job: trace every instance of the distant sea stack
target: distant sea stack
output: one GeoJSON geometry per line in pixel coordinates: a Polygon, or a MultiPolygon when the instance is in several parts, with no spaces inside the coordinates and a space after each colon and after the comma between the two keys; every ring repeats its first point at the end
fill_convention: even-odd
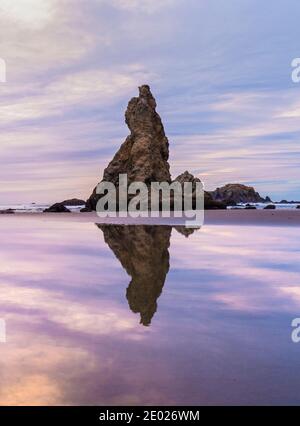
{"type": "Polygon", "coordinates": [[[13,214],[15,213],[13,209],[9,208],[10,209],[0,210],[0,214],[13,214]]]}
{"type": "Polygon", "coordinates": [[[54,204],[48,208],[47,208],[42,212],[47,213],[70,213],[70,210],[61,203],[56,203],[54,204]]]}
{"type": "MultiPolygon", "coordinates": [[[[184,183],[188,182],[192,183],[193,193],[193,208],[195,208],[196,198],[196,182],[200,182],[200,179],[196,177],[187,171],[176,177],[175,182],[179,182],[181,185],[183,189],[184,187],[184,183]]],[[[226,207],[225,203],[219,200],[214,200],[212,196],[209,192],[205,192],[204,195],[204,203],[205,209],[225,209],[226,207]]]]}
{"type": "MultiPolygon", "coordinates": [[[[139,96],[133,98],[129,101],[125,116],[125,121],[130,131],[130,135],[126,139],[112,160],[104,171],[103,181],[112,182],[117,188],[119,188],[119,174],[127,174],[129,186],[133,182],[144,182],[149,188],[152,182],[166,182],[171,183],[170,166],[168,161],[169,157],[169,145],[160,116],[156,111],[156,102],[148,85],[144,85],[139,88],[139,96]]],[[[98,201],[101,196],[96,194],[96,187],[87,201],[84,211],[95,210],[98,201]]],[[[225,205],[219,201],[215,201],[209,193],[205,193],[205,208],[225,208],[225,205]]],[[[195,177],[186,172],[175,179],[183,182],[185,178],[189,181],[195,181],[195,177]]]]}
{"type": "Polygon", "coordinates": [[[52,205],[48,208],[43,211],[46,213],[66,213],[71,211],[66,207],[78,207],[85,206],[85,201],[80,199],[74,198],[72,199],[64,200],[63,202],[59,202],[52,205]]]}
{"type": "Polygon", "coordinates": [[[73,199],[64,200],[64,201],[59,204],[61,204],[65,206],[76,207],[81,206],[85,206],[86,202],[83,200],[75,198],[71,198],[73,199]]]}
{"type": "Polygon", "coordinates": [[[264,198],[260,196],[260,194],[252,187],[241,184],[234,183],[232,184],[228,184],[215,190],[210,192],[211,196],[212,196],[213,200],[223,202],[227,205],[235,205],[239,203],[248,203],[271,202],[269,197],[264,198]]]}

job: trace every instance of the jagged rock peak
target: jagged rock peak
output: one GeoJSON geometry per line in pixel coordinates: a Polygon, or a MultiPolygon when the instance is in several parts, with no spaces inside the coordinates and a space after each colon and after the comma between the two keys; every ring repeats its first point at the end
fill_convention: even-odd
{"type": "Polygon", "coordinates": [[[201,182],[199,178],[196,177],[187,171],[185,171],[185,172],[176,177],[175,181],[177,181],[182,185],[187,182],[191,182],[194,186],[196,183],[197,182],[201,182]]]}
{"type": "MultiPolygon", "coordinates": [[[[183,188],[185,182],[190,182],[192,183],[193,193],[194,198],[196,194],[195,189],[196,191],[196,183],[201,181],[200,179],[194,176],[194,175],[187,171],[186,171],[175,178],[174,182],[179,182],[183,188]]],[[[205,191],[204,192],[204,205],[205,209],[224,209],[227,207],[222,202],[213,200],[212,196],[209,192],[205,191]]]]}
{"type": "MultiPolygon", "coordinates": [[[[139,96],[133,98],[129,101],[125,116],[125,121],[129,128],[130,134],[126,139],[104,171],[103,181],[111,182],[118,186],[120,174],[127,174],[129,184],[133,182],[143,182],[149,185],[153,182],[171,182],[170,167],[168,162],[169,154],[169,145],[160,116],[156,111],[156,102],[148,85],[139,86],[139,96]]],[[[95,210],[96,205],[99,198],[95,190],[87,202],[87,208],[95,210]]]]}
{"type": "MultiPolygon", "coordinates": [[[[163,127],[160,116],[156,113],[156,102],[154,98],[148,85],[144,85],[139,87],[139,97],[135,97],[130,100],[128,104],[127,109],[125,113],[125,121],[129,128],[131,132],[132,136],[137,136],[142,135],[149,134],[153,136],[158,134],[161,138],[165,138],[164,128],[163,127]]],[[[168,160],[168,151],[166,157],[168,160]]]]}

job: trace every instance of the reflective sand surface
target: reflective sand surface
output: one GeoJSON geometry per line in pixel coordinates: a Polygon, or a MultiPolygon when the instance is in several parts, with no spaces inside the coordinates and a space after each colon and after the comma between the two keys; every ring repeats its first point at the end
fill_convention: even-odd
{"type": "Polygon", "coordinates": [[[97,226],[93,224],[58,221],[23,220],[18,217],[0,220],[1,243],[0,254],[0,317],[6,321],[6,343],[0,343],[1,404],[80,404],[84,405],[127,404],[300,404],[300,345],[291,341],[291,320],[300,315],[299,259],[300,227],[206,226],[190,235],[182,228],[138,226],[97,226]]]}

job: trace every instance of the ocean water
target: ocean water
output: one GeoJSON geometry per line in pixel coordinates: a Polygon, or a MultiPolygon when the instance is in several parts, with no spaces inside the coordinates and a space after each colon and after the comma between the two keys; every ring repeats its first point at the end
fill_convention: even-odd
{"type": "Polygon", "coordinates": [[[194,231],[166,226],[98,226],[91,223],[11,216],[0,218],[1,245],[0,260],[0,365],[1,373],[0,404],[115,405],[138,404],[300,404],[300,343],[293,343],[291,321],[300,315],[300,256],[300,227],[206,226],[194,231]]]}
{"type": "MultiPolygon", "coordinates": [[[[50,207],[50,204],[44,204],[32,203],[30,204],[26,204],[4,205],[0,205],[0,210],[12,209],[18,213],[39,213],[43,212],[46,208],[50,207]]],[[[291,210],[296,209],[299,204],[298,202],[293,204],[289,203],[285,204],[281,203],[275,203],[276,209],[281,210],[291,210]]],[[[79,213],[82,208],[86,206],[82,205],[83,206],[65,206],[74,213],[79,213]]],[[[273,203],[250,203],[250,205],[254,206],[258,209],[263,209],[267,205],[273,203]]],[[[248,204],[242,203],[235,206],[229,206],[228,209],[235,208],[233,209],[239,208],[243,208],[248,204]]]]}
{"type": "MultiPolygon", "coordinates": [[[[0,210],[12,209],[17,213],[39,213],[43,212],[46,208],[50,207],[50,204],[44,204],[32,203],[30,204],[16,204],[4,205],[0,205],[0,210]]],[[[69,210],[76,213],[81,211],[79,210],[86,206],[82,205],[80,206],[66,206],[69,210]]]]}
{"type": "Polygon", "coordinates": [[[231,206],[227,207],[230,209],[235,208],[244,208],[248,205],[254,206],[258,209],[264,209],[267,205],[272,204],[274,204],[277,210],[292,210],[296,209],[299,204],[300,203],[241,203],[236,206],[231,206]]]}

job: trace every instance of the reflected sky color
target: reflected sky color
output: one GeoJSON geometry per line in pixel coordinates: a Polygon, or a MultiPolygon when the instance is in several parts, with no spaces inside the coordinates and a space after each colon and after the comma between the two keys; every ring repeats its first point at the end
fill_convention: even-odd
{"type": "Polygon", "coordinates": [[[2,243],[0,253],[0,317],[6,320],[7,343],[0,343],[1,404],[275,404],[300,404],[300,380],[297,372],[300,366],[300,345],[291,342],[291,320],[300,316],[299,265],[300,229],[295,227],[266,227],[206,226],[187,237],[178,229],[173,228],[169,239],[165,228],[134,230],[134,248],[129,237],[121,236],[129,253],[136,252],[136,260],[124,269],[125,259],[112,236],[93,224],[11,217],[0,221],[2,243]],[[141,324],[140,313],[131,311],[132,301],[139,303],[146,280],[141,282],[132,296],[126,291],[132,278],[129,272],[137,271],[140,265],[146,270],[145,258],[150,269],[143,303],[148,301],[151,272],[160,252],[153,243],[159,241],[164,245],[166,274],[161,290],[156,293],[157,307],[148,326],[141,324]]]}

